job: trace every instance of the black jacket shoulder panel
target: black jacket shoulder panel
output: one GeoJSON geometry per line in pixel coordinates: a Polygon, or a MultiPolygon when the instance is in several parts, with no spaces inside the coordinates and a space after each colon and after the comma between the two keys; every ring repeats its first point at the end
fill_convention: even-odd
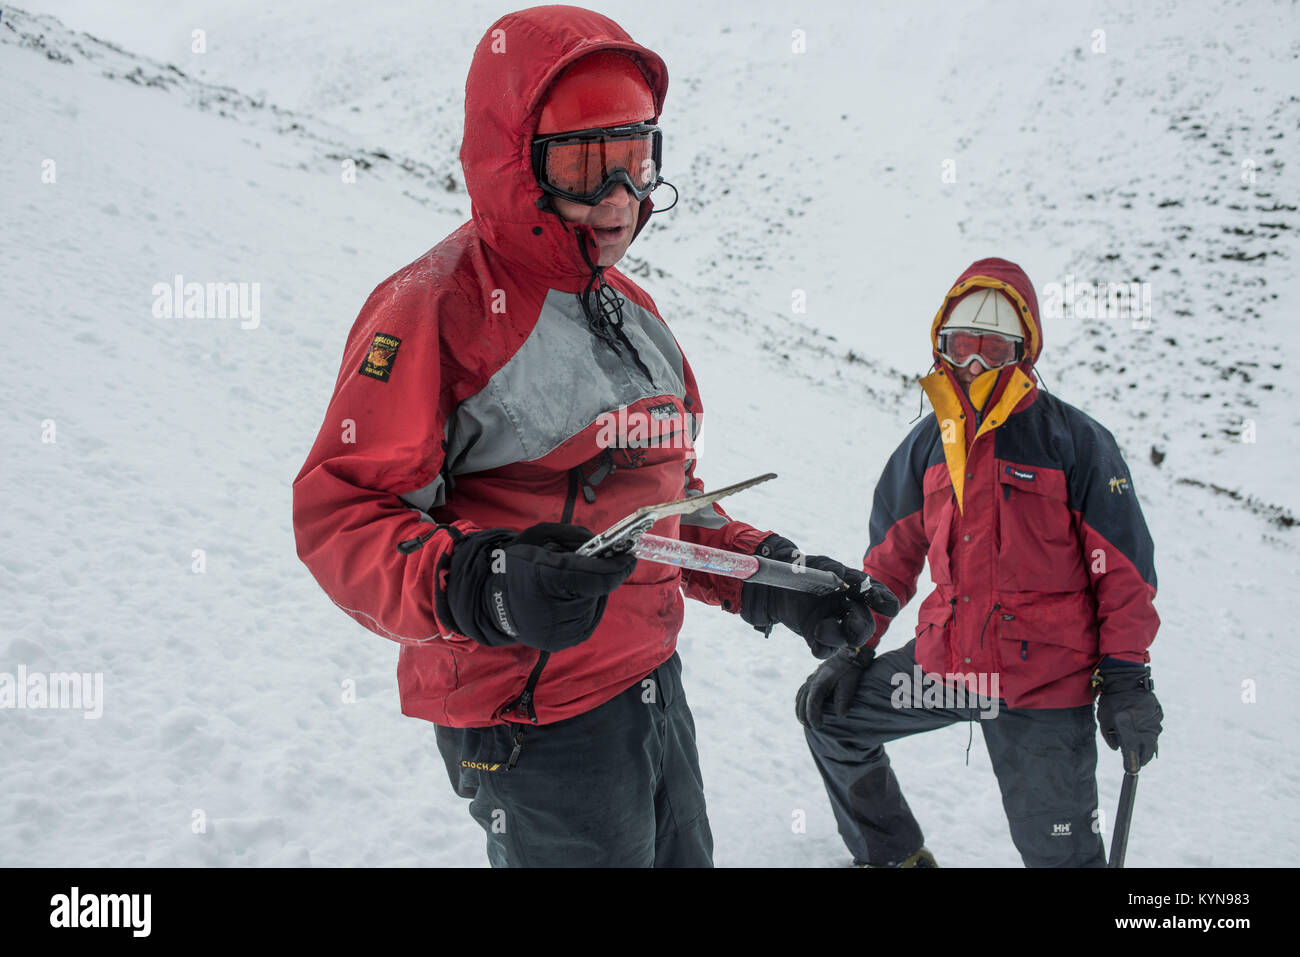
{"type": "Polygon", "coordinates": [[[889,530],[898,520],[921,509],[924,501],[923,482],[925,472],[931,467],[945,461],[938,423],[933,414],[927,414],[911,431],[890,457],[876,486],[870,522],[870,543],[868,551],[884,540],[889,530]]]}

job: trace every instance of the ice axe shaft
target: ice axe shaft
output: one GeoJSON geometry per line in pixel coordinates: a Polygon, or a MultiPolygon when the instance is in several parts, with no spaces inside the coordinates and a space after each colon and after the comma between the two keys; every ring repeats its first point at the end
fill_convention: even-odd
{"type": "Polygon", "coordinates": [[[1138,778],[1138,773],[1125,770],[1117,811],[1117,816],[1107,868],[1123,868],[1138,778]]]}
{"type": "Polygon", "coordinates": [[[646,533],[640,536],[632,551],[639,559],[735,578],[755,583],[820,595],[850,589],[849,584],[834,573],[796,563],[788,563],[696,544],[646,533]]]}

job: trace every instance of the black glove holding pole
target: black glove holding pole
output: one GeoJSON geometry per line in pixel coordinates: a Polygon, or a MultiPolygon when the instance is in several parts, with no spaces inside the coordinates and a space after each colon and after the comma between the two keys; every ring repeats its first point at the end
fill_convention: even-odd
{"type": "Polygon", "coordinates": [[[891,618],[900,610],[898,600],[884,585],[872,582],[862,591],[862,584],[869,581],[868,576],[825,556],[802,557],[794,543],[774,533],[764,539],[754,554],[760,557],[790,563],[800,560],[807,567],[832,572],[850,585],[849,589],[825,595],[819,595],[748,582],[741,589],[741,618],[766,634],[779,622],[804,638],[815,656],[824,659],[846,646],[858,647],[871,638],[877,626],[872,611],[891,618]]]}
{"type": "Polygon", "coordinates": [[[549,652],[559,651],[581,643],[592,635],[603,615],[608,595],[630,575],[637,562],[632,553],[608,558],[576,555],[574,551],[593,536],[589,530],[573,525],[542,523],[517,533],[502,529],[483,530],[466,536],[453,548],[445,595],[457,632],[485,645],[500,646],[517,642],[549,652]]]}
{"type": "Polygon", "coordinates": [[[1136,773],[1158,753],[1157,739],[1162,730],[1163,712],[1154,694],[1149,666],[1107,659],[1098,667],[1092,679],[1093,685],[1101,691],[1097,707],[1097,719],[1103,738],[1112,750],[1120,750],[1125,772],[1136,773]]]}

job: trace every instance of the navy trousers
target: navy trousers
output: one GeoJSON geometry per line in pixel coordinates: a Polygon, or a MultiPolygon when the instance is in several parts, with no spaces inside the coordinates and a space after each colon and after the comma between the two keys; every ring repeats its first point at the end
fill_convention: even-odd
{"type": "Polygon", "coordinates": [[[693,720],[681,684],[681,661],[675,653],[667,662],[602,706],[563,721],[539,726],[508,724],[472,729],[436,728],[437,743],[457,794],[470,799],[470,814],[486,832],[488,860],[495,867],[623,866],[628,867],[712,866],[713,843],[706,812],[693,720]],[[517,747],[518,762],[506,769],[517,747]]]}
{"type": "Polygon", "coordinates": [[[995,718],[981,719],[979,706],[969,699],[962,708],[916,707],[911,696],[897,693],[901,686],[895,675],[915,675],[914,642],[872,660],[845,719],[827,709],[821,730],[806,729],[807,742],[826,787],[840,833],[857,863],[891,867],[923,846],[923,834],[904,797],[883,746],[889,740],[973,719],[983,732],[1013,840],[1027,867],[1106,866],[1098,823],[1096,725],[1092,705],[1057,709],[1008,709],[999,705],[995,718]]]}

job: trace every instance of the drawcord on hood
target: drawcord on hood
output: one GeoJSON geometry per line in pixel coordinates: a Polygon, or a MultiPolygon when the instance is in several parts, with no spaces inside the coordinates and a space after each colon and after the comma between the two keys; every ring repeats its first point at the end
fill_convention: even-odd
{"type": "Polygon", "coordinates": [[[591,276],[579,297],[590,331],[607,344],[617,354],[621,356],[620,341],[626,345],[638,367],[652,386],[656,386],[653,377],[623,329],[624,322],[622,310],[625,300],[604,278],[604,268],[592,262],[581,236],[576,236],[584,261],[591,270],[591,276]]]}
{"type": "Polygon", "coordinates": [[[924,413],[924,402],[925,392],[920,383],[920,379],[939,368],[937,360],[935,360],[928,371],[917,379],[918,393],[918,415],[907,423],[911,425],[920,419],[924,413]]]}

